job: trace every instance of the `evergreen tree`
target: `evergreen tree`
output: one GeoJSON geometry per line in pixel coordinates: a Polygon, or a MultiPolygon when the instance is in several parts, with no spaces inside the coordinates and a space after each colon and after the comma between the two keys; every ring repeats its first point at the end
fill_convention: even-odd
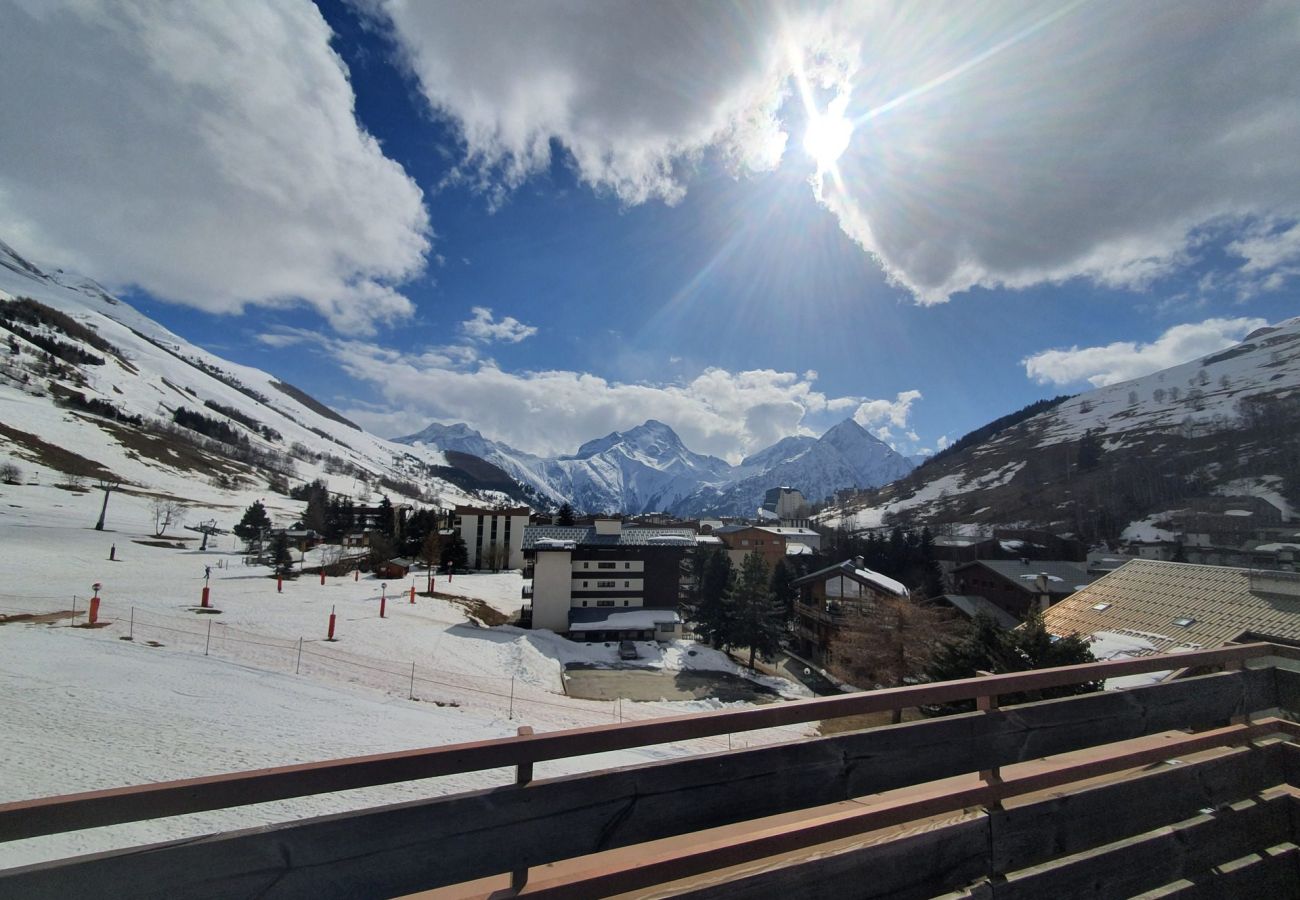
{"type": "Polygon", "coordinates": [[[440,532],[435,528],[425,535],[419,550],[419,558],[425,563],[430,581],[433,576],[433,569],[442,560],[442,544],[440,532]]]}
{"type": "Polygon", "coordinates": [[[943,593],[944,587],[942,570],[935,558],[935,546],[933,536],[927,525],[921,529],[919,542],[920,568],[918,581],[923,585],[923,590],[927,598],[935,598],[943,593]]]}
{"type": "Polygon", "coordinates": [[[1100,434],[1100,429],[1087,429],[1079,442],[1077,462],[1077,466],[1080,471],[1088,471],[1095,468],[1099,465],[1103,450],[1100,434]]]}
{"type": "Polygon", "coordinates": [[[376,527],[380,533],[390,538],[394,537],[396,528],[394,518],[393,506],[388,496],[384,494],[378,507],[376,527]]]}
{"type": "Polygon", "coordinates": [[[275,536],[272,546],[272,562],[276,575],[283,577],[293,577],[293,561],[290,550],[288,539],[285,533],[281,532],[275,536]]]}
{"type": "Polygon", "coordinates": [[[693,629],[700,639],[715,649],[722,649],[732,644],[732,619],[729,601],[734,575],[730,557],[723,549],[703,550],[697,551],[693,562],[696,578],[695,598],[690,613],[693,629]]]}
{"type": "Polygon", "coordinates": [[[327,526],[330,501],[328,490],[323,481],[317,480],[307,487],[307,504],[302,521],[305,527],[323,535],[327,534],[327,526]]]}
{"type": "Polygon", "coordinates": [[[566,500],[559,508],[556,518],[556,524],[560,526],[574,526],[574,511],[572,506],[566,500]]]}
{"type": "Polygon", "coordinates": [[[797,598],[798,592],[793,586],[793,582],[797,577],[796,570],[783,558],[778,561],[773,570],[770,588],[774,600],[777,604],[787,622],[792,620],[794,616],[794,604],[797,598]]]}
{"type": "Polygon", "coordinates": [[[442,541],[442,561],[443,565],[453,571],[466,569],[468,565],[468,548],[462,535],[458,532],[454,532],[450,541],[442,541]]]}
{"type": "Polygon", "coordinates": [[[752,670],[756,653],[767,658],[778,649],[780,639],[785,630],[780,606],[776,602],[771,591],[769,570],[762,553],[755,549],[744,558],[732,592],[733,645],[749,647],[748,667],[752,670]]]}
{"type": "Polygon", "coordinates": [[[257,500],[247,508],[241,520],[233,529],[235,534],[249,544],[259,543],[262,536],[266,530],[270,529],[272,523],[261,500],[257,500]]]}
{"type": "MultiPolygon", "coordinates": [[[[1077,635],[1056,639],[1048,632],[1040,614],[1034,610],[1020,627],[1009,631],[1002,630],[987,616],[977,615],[970,629],[963,637],[944,648],[925,671],[926,679],[932,681],[950,680],[975,677],[980,671],[998,674],[1085,663],[1095,661],[1086,639],[1077,635]]],[[[1098,691],[1102,682],[1088,682],[1002,696],[1003,706],[1098,691]]],[[[973,699],[924,708],[927,715],[972,711],[975,707],[973,699]]]]}

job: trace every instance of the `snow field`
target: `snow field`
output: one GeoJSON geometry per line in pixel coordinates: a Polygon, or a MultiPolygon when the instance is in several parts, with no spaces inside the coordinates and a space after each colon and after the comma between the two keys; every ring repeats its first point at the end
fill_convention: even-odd
{"type": "MultiPolygon", "coordinates": [[[[512,735],[521,723],[545,731],[723,707],[716,701],[650,703],[590,701],[564,696],[561,672],[565,662],[614,665],[615,648],[569,642],[549,632],[480,627],[458,604],[438,597],[408,601],[411,579],[387,584],[387,618],[378,618],[382,581],[370,577],[285,580],[281,594],[265,567],[244,566],[226,536],[207,552],[198,552],[198,535],[183,550],[137,543],[152,540],[147,497],[115,492],[109,502],[108,532],[92,530],[103,495],[79,494],[44,485],[0,486],[0,543],[7,559],[0,582],[0,615],[55,614],[49,621],[0,623],[0,801],[228,771],[512,735]],[[83,629],[90,586],[101,583],[100,628],[83,629]],[[207,565],[211,567],[211,603],[220,614],[196,613],[207,565]],[[337,613],[336,643],[324,641],[331,607],[337,613]]],[[[508,782],[512,773],[497,771],[0,845],[2,866],[508,782]]],[[[542,764],[538,777],[727,748],[722,737],[542,764]]],[[[519,573],[438,578],[437,590],[478,598],[498,608],[518,608],[519,573]]],[[[647,667],[739,670],[723,654],[681,643],[642,652],[647,667]]],[[[810,731],[816,724],[737,735],[736,747],[794,738],[810,731]]]]}

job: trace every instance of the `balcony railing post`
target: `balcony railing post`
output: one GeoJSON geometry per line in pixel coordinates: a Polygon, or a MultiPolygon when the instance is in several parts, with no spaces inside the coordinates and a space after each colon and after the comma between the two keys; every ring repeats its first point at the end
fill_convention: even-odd
{"type": "MultiPolygon", "coordinates": [[[[521,892],[527,883],[529,870],[527,866],[511,871],[510,889],[516,893],[521,892]]],[[[533,781],[533,762],[520,762],[516,768],[516,785],[525,785],[533,781]]],[[[534,734],[532,726],[523,725],[518,728],[517,735],[526,736],[534,734]]]]}
{"type": "MultiPolygon", "coordinates": [[[[976,697],[976,707],[978,711],[991,715],[997,713],[999,709],[999,696],[995,694],[981,694],[976,697]]],[[[979,776],[982,781],[990,787],[996,787],[1002,784],[1003,780],[1000,773],[1000,767],[996,766],[989,769],[980,771],[979,776]]],[[[1001,808],[1001,800],[995,798],[988,804],[989,808],[997,809],[1001,808]]],[[[993,673],[982,671],[977,671],[978,676],[988,676],[993,673]]]]}

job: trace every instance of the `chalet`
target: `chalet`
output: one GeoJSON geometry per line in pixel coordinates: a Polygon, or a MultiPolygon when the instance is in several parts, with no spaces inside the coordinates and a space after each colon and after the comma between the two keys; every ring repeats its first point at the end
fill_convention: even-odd
{"type": "Polygon", "coordinates": [[[956,594],[981,596],[1017,619],[1022,619],[1033,609],[1042,610],[1064,599],[1093,581],[1095,577],[1088,572],[1085,563],[1022,559],[1017,561],[997,560],[979,560],[958,566],[951,572],[956,594]]]}
{"type": "Polygon", "coordinates": [[[396,580],[404,579],[413,571],[425,567],[424,563],[410,557],[399,557],[377,565],[374,570],[375,577],[396,580]]]}
{"type": "Polygon", "coordinates": [[[1019,620],[982,596],[974,595],[942,594],[935,601],[952,609],[968,619],[973,620],[981,615],[991,619],[1000,629],[1009,630],[1021,624],[1019,620]]]}
{"type": "Polygon", "coordinates": [[[726,547],[733,563],[738,566],[750,552],[759,551],[770,569],[787,556],[815,553],[820,549],[821,534],[811,528],[786,526],[731,525],[713,529],[712,534],[720,539],[726,547]]]}
{"type": "Polygon", "coordinates": [[[831,660],[831,645],[852,606],[859,611],[877,601],[885,598],[910,596],[908,588],[900,582],[866,568],[862,556],[816,571],[795,580],[791,585],[801,592],[795,604],[795,645],[800,656],[820,666],[826,666],[831,660]]]}
{"type": "Polygon", "coordinates": [[[527,564],[525,574],[532,579],[531,606],[525,606],[525,621],[538,628],[546,628],[579,640],[668,639],[681,635],[681,618],[678,608],[682,586],[682,561],[696,545],[696,534],[689,528],[626,527],[619,518],[598,518],[592,526],[528,526],[522,534],[522,553],[527,564]]]}

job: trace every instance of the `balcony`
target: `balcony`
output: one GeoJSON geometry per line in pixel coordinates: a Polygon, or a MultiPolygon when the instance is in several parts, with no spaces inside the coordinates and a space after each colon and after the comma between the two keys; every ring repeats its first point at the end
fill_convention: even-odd
{"type": "Polygon", "coordinates": [[[1128,896],[1146,892],[1202,896],[1296,896],[1300,891],[1300,729],[1287,711],[1300,708],[1300,650],[1259,643],[671,717],[1,804],[0,842],[397,782],[515,767],[500,786],[0,871],[0,895],[20,897],[160,896],[381,897],[426,890],[431,897],[508,896],[520,890],[541,897],[599,897],[631,892],[706,898],[805,895],[859,897],[958,895],[971,897],[1128,896]],[[979,712],[534,780],[534,764],[623,749],[707,738],[973,698],[979,712]],[[1000,696],[1172,669],[1187,677],[1142,687],[1001,707],[1000,696]]]}
{"type": "Polygon", "coordinates": [[[816,606],[796,601],[794,605],[796,616],[829,625],[839,625],[844,621],[845,617],[844,607],[840,604],[821,606],[816,606]]]}

